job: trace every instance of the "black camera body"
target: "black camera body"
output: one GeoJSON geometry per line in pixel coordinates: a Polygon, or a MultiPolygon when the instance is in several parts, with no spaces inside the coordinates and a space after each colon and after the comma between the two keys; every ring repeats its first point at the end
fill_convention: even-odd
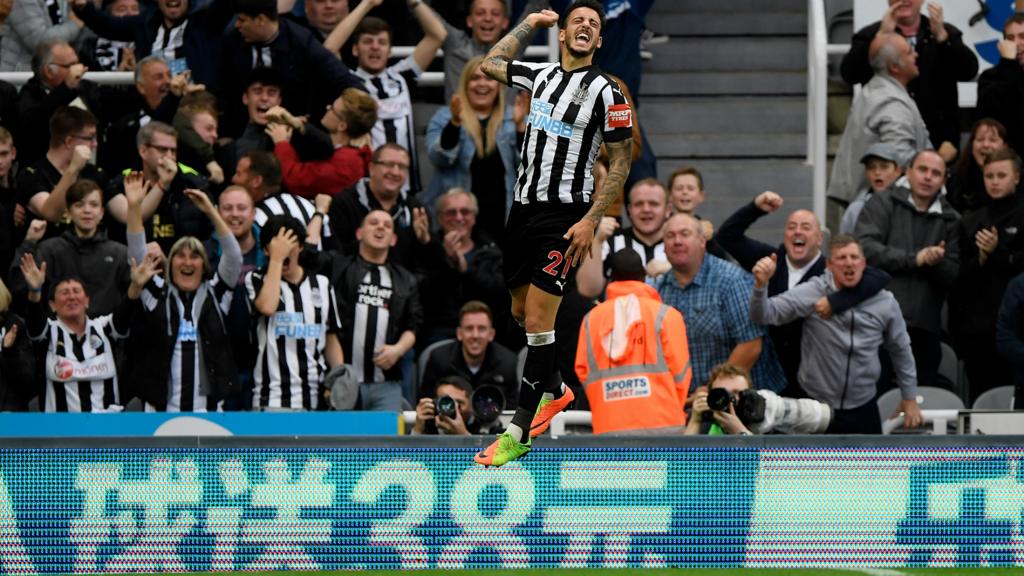
{"type": "Polygon", "coordinates": [[[765,400],[756,390],[746,389],[734,395],[724,388],[712,388],[708,393],[706,401],[712,411],[728,412],[730,404],[734,406],[737,417],[746,425],[755,424],[764,421],[766,404],[765,400]]]}

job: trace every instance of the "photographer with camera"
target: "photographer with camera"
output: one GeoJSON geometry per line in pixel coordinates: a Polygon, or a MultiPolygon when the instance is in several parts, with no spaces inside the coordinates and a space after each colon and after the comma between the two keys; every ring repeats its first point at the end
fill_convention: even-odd
{"type": "Polygon", "coordinates": [[[730,434],[737,435],[752,435],[751,431],[738,416],[736,409],[741,393],[753,389],[749,374],[746,370],[734,364],[724,363],[715,366],[710,374],[708,384],[695,389],[691,415],[688,421],[684,434],[689,435],[703,434],[714,435],[730,434]]]}
{"type": "Polygon", "coordinates": [[[416,418],[412,433],[416,435],[455,435],[490,434],[500,431],[501,424],[498,420],[504,404],[504,398],[499,388],[484,385],[476,391],[466,379],[456,375],[450,375],[440,379],[433,398],[429,397],[421,398],[416,407],[416,418]]]}
{"type": "Polygon", "coordinates": [[[780,396],[769,390],[754,390],[749,373],[743,368],[731,363],[722,363],[712,369],[707,386],[698,387],[695,391],[692,411],[684,435],[748,435],[769,433],[816,434],[825,432],[830,426],[833,412],[827,404],[808,398],[795,399],[780,396]]]}

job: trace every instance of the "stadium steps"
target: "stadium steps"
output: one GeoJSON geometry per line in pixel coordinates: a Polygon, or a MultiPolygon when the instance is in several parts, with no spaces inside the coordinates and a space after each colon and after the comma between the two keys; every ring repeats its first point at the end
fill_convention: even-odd
{"type": "MultiPolygon", "coordinates": [[[[782,193],[788,209],[811,207],[811,170],[804,165],[806,134],[806,0],[689,0],[685,2],[657,2],[646,20],[651,31],[669,36],[669,42],[647,46],[653,57],[645,63],[641,88],[639,117],[658,159],[658,175],[664,178],[681,165],[694,165],[704,174],[707,197],[699,212],[718,226],[738,207],[765,189],[782,193]]],[[[784,218],[781,213],[761,220],[750,232],[765,241],[778,242],[784,218]]]]}

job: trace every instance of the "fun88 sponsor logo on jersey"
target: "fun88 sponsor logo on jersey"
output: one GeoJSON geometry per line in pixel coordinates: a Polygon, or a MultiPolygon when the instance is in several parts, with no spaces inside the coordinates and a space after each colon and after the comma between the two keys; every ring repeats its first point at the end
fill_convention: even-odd
{"type": "Polygon", "coordinates": [[[603,384],[604,401],[612,401],[644,397],[648,397],[651,393],[650,382],[646,376],[638,376],[634,377],[606,380],[603,384]]]}
{"type": "Polygon", "coordinates": [[[274,317],[274,336],[298,339],[312,339],[319,338],[324,330],[324,326],[319,324],[306,324],[303,314],[298,312],[277,312],[274,317]]]}
{"type": "Polygon", "coordinates": [[[552,104],[534,99],[531,103],[531,112],[528,117],[528,123],[537,129],[543,131],[559,136],[571,138],[573,134],[573,125],[555,119],[551,117],[554,107],[552,104]]]}

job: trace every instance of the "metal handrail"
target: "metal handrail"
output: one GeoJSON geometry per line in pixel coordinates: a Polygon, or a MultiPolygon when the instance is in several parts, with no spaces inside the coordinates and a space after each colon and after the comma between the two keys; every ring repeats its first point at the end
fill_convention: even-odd
{"type": "Polygon", "coordinates": [[[808,0],[808,50],[807,123],[807,143],[806,164],[812,167],[812,209],[821,222],[825,222],[826,193],[827,179],[826,173],[828,144],[827,127],[827,94],[828,56],[834,54],[844,54],[849,51],[849,44],[828,44],[824,0],[808,0]]]}
{"type": "MultiPolygon", "coordinates": [[[[524,52],[524,56],[530,58],[543,58],[553,62],[558,60],[559,54],[557,32],[552,28],[548,34],[548,45],[532,45],[527,47],[524,52]]],[[[83,77],[94,83],[102,85],[134,85],[134,72],[87,72],[83,77]]],[[[0,79],[16,86],[24,85],[33,76],[32,72],[0,72],[0,79]]],[[[420,77],[418,82],[419,86],[442,86],[444,82],[444,72],[424,72],[420,77]]],[[[394,57],[403,58],[413,53],[415,46],[394,46],[391,51],[394,57]]],[[[439,49],[436,55],[437,59],[443,57],[443,50],[439,49]]]]}
{"type": "MultiPolygon", "coordinates": [[[[943,435],[947,434],[947,424],[958,420],[960,409],[921,409],[922,420],[924,424],[931,424],[931,435],[943,435]]],[[[903,425],[904,418],[902,416],[886,419],[882,424],[883,434],[891,434],[895,430],[903,425]]]]}

